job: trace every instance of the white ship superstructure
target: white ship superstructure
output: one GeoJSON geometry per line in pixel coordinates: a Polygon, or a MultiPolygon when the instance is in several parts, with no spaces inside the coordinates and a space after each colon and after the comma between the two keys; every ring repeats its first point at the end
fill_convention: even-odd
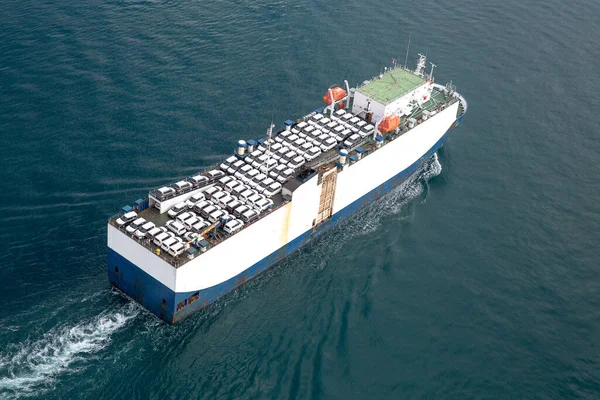
{"type": "Polygon", "coordinates": [[[234,154],[222,163],[211,169],[150,192],[148,199],[136,201],[136,208],[125,207],[122,213],[110,219],[108,226],[108,275],[112,284],[164,320],[172,323],[213,302],[352,215],[361,208],[382,196],[407,178],[443,144],[449,130],[457,124],[466,112],[467,104],[451,84],[444,86],[434,83],[432,63],[429,73],[425,73],[426,59],[420,55],[416,71],[399,67],[385,68],[380,75],[354,89],[331,87],[322,98],[328,105],[295,121],[287,120],[283,129],[274,135],[272,123],[263,139],[240,140],[234,154]]]}

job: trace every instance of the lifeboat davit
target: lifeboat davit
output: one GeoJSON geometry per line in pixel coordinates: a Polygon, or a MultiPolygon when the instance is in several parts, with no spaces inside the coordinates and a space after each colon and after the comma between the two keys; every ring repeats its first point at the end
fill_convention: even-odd
{"type": "Polygon", "coordinates": [[[400,117],[396,115],[392,115],[385,117],[380,123],[378,126],[378,130],[383,133],[386,133],[396,129],[400,124],[400,117]]]}
{"type": "MultiPolygon", "coordinates": [[[[339,87],[332,87],[334,88],[330,88],[330,89],[333,94],[334,101],[336,102],[342,99],[346,96],[346,91],[343,89],[339,87]]],[[[330,91],[328,90],[323,97],[323,101],[328,105],[332,104],[331,95],[330,96],[330,91]]]]}

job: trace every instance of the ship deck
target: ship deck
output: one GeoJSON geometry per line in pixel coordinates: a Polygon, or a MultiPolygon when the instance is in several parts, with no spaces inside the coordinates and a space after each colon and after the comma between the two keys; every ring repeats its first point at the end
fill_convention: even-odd
{"type": "Polygon", "coordinates": [[[425,79],[418,76],[409,71],[399,67],[386,72],[380,76],[375,78],[357,90],[359,92],[377,101],[382,104],[388,104],[394,100],[399,98],[410,92],[425,83],[425,79]]]}
{"type": "MultiPolygon", "coordinates": [[[[435,85],[429,100],[425,103],[411,115],[402,117],[400,130],[393,134],[387,134],[383,145],[409,131],[408,120],[414,118],[419,121],[424,110],[435,112],[458,101],[457,97],[446,94],[441,86],[435,85]]],[[[339,150],[337,146],[332,149],[323,153],[315,159],[306,163],[302,169],[298,170],[295,179],[300,175],[312,171],[318,171],[331,168],[339,159],[339,150]]],[[[149,239],[139,240],[133,237],[131,239],[163,259],[176,268],[186,263],[190,260],[185,252],[177,257],[173,257],[165,251],[156,252],[158,247],[149,239]]],[[[166,212],[162,214],[152,206],[139,212],[137,217],[142,217],[147,221],[152,222],[157,226],[165,226],[166,222],[171,219],[166,212]]],[[[377,151],[376,144],[372,137],[366,137],[349,150],[348,158],[353,155],[360,146],[364,152],[363,158],[377,151]]],[[[281,192],[271,198],[273,205],[271,209],[261,213],[259,217],[250,223],[245,225],[243,229],[259,221],[277,209],[286,204],[287,200],[283,198],[281,192]]],[[[205,239],[209,242],[209,249],[235,235],[226,233],[219,228],[215,228],[205,239]]],[[[314,112],[296,121],[296,124],[310,119],[315,113],[314,112]]],[[[116,227],[115,222],[119,215],[110,218],[108,223],[116,227]]],[[[218,164],[209,169],[218,168],[218,164]]],[[[396,71],[406,72],[398,68],[396,71]]],[[[126,234],[125,229],[119,229],[126,234]]],[[[378,90],[376,87],[370,90],[378,90]]]]}

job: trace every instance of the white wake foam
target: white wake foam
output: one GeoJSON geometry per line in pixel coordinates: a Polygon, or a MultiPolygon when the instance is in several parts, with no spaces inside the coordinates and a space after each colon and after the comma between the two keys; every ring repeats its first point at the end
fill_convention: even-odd
{"type": "MultiPolygon", "coordinates": [[[[410,219],[410,215],[402,216],[409,204],[424,193],[428,181],[442,173],[442,167],[436,152],[430,158],[423,162],[420,168],[411,175],[407,180],[380,199],[374,202],[344,223],[344,227],[331,233],[326,240],[321,240],[314,244],[309,254],[300,254],[300,257],[313,257],[311,253],[324,254],[335,254],[352,238],[370,234],[380,229],[383,221],[390,217],[404,219],[410,219]]],[[[325,267],[328,257],[321,257],[315,269],[321,269],[325,267]]]]}
{"type": "MultiPolygon", "coordinates": [[[[357,218],[352,219],[349,221],[351,237],[366,234],[372,233],[381,228],[381,223],[384,217],[397,216],[403,212],[412,201],[422,195],[429,180],[441,174],[442,170],[442,166],[439,160],[436,152],[431,157],[424,162],[418,170],[409,177],[406,181],[377,201],[373,202],[370,206],[360,212],[357,218]]],[[[344,236],[349,237],[346,233],[344,236]]]]}
{"type": "Polygon", "coordinates": [[[57,326],[36,340],[27,340],[19,344],[10,346],[2,350],[0,354],[0,397],[5,395],[17,397],[43,393],[52,388],[54,381],[59,374],[77,370],[84,367],[75,368],[73,364],[79,361],[84,361],[102,349],[110,342],[112,335],[124,326],[139,313],[139,309],[131,302],[118,310],[104,313],[88,321],[72,325],[57,326]]]}

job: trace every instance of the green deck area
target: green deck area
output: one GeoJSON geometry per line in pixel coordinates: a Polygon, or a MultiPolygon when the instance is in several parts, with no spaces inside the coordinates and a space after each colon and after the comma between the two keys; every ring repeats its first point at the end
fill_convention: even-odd
{"type": "Polygon", "coordinates": [[[364,86],[358,89],[359,92],[383,104],[388,104],[394,100],[406,94],[424,83],[424,79],[400,67],[387,72],[380,78],[376,78],[364,86]]]}

